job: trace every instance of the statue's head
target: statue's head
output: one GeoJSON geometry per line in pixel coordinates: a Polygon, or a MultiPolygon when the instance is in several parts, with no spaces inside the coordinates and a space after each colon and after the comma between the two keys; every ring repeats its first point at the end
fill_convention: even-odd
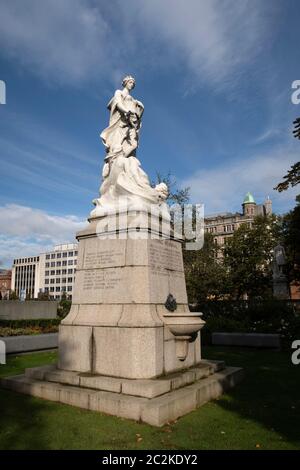
{"type": "Polygon", "coordinates": [[[124,77],[122,81],[122,86],[125,87],[129,88],[130,90],[134,88],[135,86],[135,81],[134,77],[128,75],[124,77]]]}

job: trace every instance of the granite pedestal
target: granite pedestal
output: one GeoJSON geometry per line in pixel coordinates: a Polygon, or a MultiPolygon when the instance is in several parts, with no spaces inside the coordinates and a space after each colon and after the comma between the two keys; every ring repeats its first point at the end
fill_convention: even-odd
{"type": "Polygon", "coordinates": [[[190,314],[188,305],[182,255],[181,240],[170,231],[168,220],[161,217],[150,218],[148,212],[136,212],[91,219],[88,228],[76,234],[79,242],[78,260],[72,305],[70,312],[60,325],[59,334],[59,359],[56,367],[31,369],[23,376],[2,380],[2,385],[21,392],[89,409],[143,421],[159,426],[188,412],[205,402],[218,396],[241,379],[242,370],[234,368],[225,368],[223,363],[216,364],[202,360],[200,334],[189,337],[186,357],[182,360],[176,347],[178,337],[174,336],[165,320],[170,314],[166,301],[171,294],[176,300],[173,314],[188,319],[190,314]]]}

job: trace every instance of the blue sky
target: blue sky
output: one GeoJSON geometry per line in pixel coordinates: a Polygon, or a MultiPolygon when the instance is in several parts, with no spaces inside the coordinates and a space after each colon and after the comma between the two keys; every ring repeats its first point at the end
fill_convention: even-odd
{"type": "Polygon", "coordinates": [[[104,151],[98,134],[108,123],[107,103],[124,75],[130,73],[136,77],[135,97],[144,103],[145,109],[138,156],[152,180],[156,171],[166,174],[171,171],[179,187],[191,186],[192,202],[204,202],[206,214],[227,211],[239,211],[245,193],[250,190],[259,204],[269,194],[277,214],[293,208],[297,188],[278,195],[272,189],[293,163],[299,160],[300,143],[291,137],[291,122],[300,115],[300,106],[291,103],[292,81],[300,79],[300,60],[299,37],[300,12],[298,0],[110,0],[0,0],[0,79],[6,82],[8,102],[0,107],[0,266],[9,266],[13,258],[37,253],[49,248],[55,243],[71,241],[92,208],[91,201],[97,196],[104,151]]]}

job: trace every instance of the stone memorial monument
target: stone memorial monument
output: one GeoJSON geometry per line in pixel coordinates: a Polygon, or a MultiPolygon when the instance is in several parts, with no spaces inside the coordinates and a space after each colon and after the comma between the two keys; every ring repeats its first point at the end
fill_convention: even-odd
{"type": "Polygon", "coordinates": [[[205,323],[199,313],[190,313],[188,305],[182,255],[182,240],[172,228],[167,203],[168,189],[164,182],[152,187],[136,155],[144,109],[144,105],[130,94],[136,83],[132,76],[123,78],[123,89],[116,91],[108,106],[110,114],[109,125],[100,135],[106,149],[99,197],[93,201],[95,207],[89,215],[87,227],[78,233],[79,249],[74,293],[70,313],[61,323],[59,331],[59,359],[57,365],[27,369],[24,375],[2,380],[2,385],[15,390],[72,405],[146,422],[158,426],[175,419],[217,396],[242,378],[242,369],[225,367],[224,363],[202,360],[200,332],[205,323]]]}
{"type": "Polygon", "coordinates": [[[274,249],[274,253],[272,265],[273,281],[273,294],[276,298],[284,300],[288,300],[290,297],[288,279],[285,270],[286,272],[287,261],[284,247],[279,243],[274,249]]]}

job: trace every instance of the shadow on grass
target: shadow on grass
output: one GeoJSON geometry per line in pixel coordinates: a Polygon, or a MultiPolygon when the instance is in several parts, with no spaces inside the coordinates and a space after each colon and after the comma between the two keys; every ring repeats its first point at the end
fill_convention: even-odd
{"type": "Polygon", "coordinates": [[[227,411],[237,414],[246,420],[256,422],[262,425],[267,429],[277,433],[300,448],[300,366],[296,366],[291,363],[291,354],[284,352],[233,348],[210,347],[205,349],[205,357],[212,359],[225,359],[227,365],[244,367],[245,378],[238,386],[216,401],[217,405],[227,411]]]}
{"type": "Polygon", "coordinates": [[[1,449],[9,450],[14,449],[24,449],[28,450],[39,449],[48,449],[47,443],[44,438],[44,419],[43,415],[48,412],[48,402],[42,403],[38,400],[32,397],[14,392],[0,389],[0,442],[1,449]]]}
{"type": "MultiPolygon", "coordinates": [[[[47,449],[47,439],[45,439],[45,419],[51,403],[39,400],[31,396],[18,393],[0,388],[0,448],[8,450],[13,449],[47,449]]],[[[20,355],[11,355],[7,357],[7,364],[0,367],[0,377],[16,375],[24,373],[25,367],[33,367],[57,362],[57,352],[46,352],[32,353],[20,355]]]]}

